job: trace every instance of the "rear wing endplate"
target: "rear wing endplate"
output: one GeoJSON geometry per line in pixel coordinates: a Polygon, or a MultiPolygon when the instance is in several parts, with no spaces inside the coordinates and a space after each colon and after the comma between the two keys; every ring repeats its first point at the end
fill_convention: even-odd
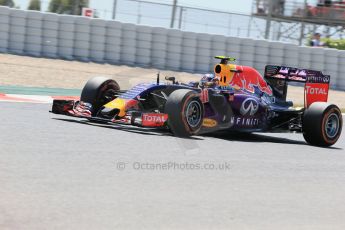
{"type": "Polygon", "coordinates": [[[265,75],[264,75],[266,79],[275,79],[279,80],[305,83],[304,92],[304,103],[307,109],[312,103],[317,102],[327,102],[328,98],[329,87],[330,79],[330,75],[325,75],[320,71],[311,70],[307,69],[302,69],[290,67],[282,66],[267,65],[265,68],[265,75]]]}

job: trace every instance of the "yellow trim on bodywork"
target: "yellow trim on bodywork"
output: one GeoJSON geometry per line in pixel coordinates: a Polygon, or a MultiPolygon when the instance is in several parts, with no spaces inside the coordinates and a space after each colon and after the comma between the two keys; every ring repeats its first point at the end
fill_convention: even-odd
{"type": "Polygon", "coordinates": [[[110,102],[103,106],[106,108],[115,109],[119,109],[120,111],[118,115],[120,117],[122,117],[126,115],[126,110],[125,112],[126,106],[126,102],[125,100],[120,98],[116,98],[116,99],[110,102]]]}

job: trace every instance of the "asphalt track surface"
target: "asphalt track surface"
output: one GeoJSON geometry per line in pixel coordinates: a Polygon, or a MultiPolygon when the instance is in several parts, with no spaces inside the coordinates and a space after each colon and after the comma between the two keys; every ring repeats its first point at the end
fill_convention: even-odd
{"type": "Polygon", "coordinates": [[[334,148],[320,148],[306,145],[301,134],[257,134],[245,135],[221,134],[184,139],[176,138],[165,132],[143,132],[139,129],[112,128],[89,124],[76,119],[48,114],[49,104],[29,104],[0,102],[0,229],[43,229],[210,229],[338,229],[345,230],[345,141],[344,134],[334,148]],[[220,168],[211,170],[212,165],[220,168]],[[163,164],[170,167],[164,169],[163,164]]]}

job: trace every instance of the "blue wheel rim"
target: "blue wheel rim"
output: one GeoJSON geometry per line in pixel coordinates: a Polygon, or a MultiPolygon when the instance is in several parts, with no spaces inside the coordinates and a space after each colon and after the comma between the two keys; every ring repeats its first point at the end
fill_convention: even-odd
{"type": "Polygon", "coordinates": [[[325,129],[327,137],[331,139],[337,136],[339,131],[339,127],[340,121],[339,116],[335,113],[333,113],[328,116],[328,117],[325,124],[325,129]]]}
{"type": "Polygon", "coordinates": [[[186,117],[188,125],[193,128],[197,127],[200,123],[202,119],[202,109],[201,104],[197,101],[191,101],[188,105],[186,111],[186,117]]]}

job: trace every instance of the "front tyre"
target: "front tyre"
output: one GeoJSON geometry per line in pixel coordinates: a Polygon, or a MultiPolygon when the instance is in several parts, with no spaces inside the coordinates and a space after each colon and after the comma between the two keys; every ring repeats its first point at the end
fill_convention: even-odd
{"type": "Polygon", "coordinates": [[[304,138],[309,144],[317,146],[327,147],[332,145],[336,143],[339,138],[341,134],[342,128],[343,123],[342,116],[340,109],[335,105],[322,102],[316,102],[311,105],[305,112],[303,118],[303,134],[304,138]]]}
{"type": "Polygon", "coordinates": [[[84,87],[81,94],[81,101],[86,102],[92,104],[92,111],[93,111],[92,115],[95,116],[98,112],[101,107],[112,100],[115,99],[114,96],[116,92],[116,91],[120,90],[120,88],[118,84],[115,80],[103,77],[94,77],[89,80],[84,87]]]}
{"type": "Polygon", "coordinates": [[[203,122],[204,112],[204,107],[201,101],[198,93],[192,90],[184,89],[179,89],[170,94],[165,105],[165,113],[168,114],[168,124],[174,135],[180,137],[188,137],[197,134],[201,128],[203,122]]]}

